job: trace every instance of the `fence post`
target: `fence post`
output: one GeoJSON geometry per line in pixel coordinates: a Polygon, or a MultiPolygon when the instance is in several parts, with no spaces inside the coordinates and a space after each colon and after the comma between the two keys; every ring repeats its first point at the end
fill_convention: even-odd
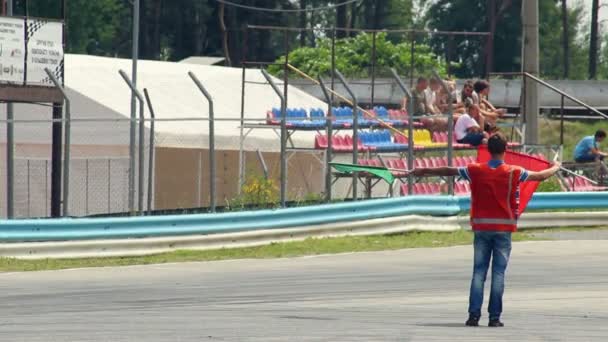
{"type": "MultiPolygon", "coordinates": [[[[359,128],[358,121],[358,111],[359,113],[357,98],[346,80],[340,72],[336,69],[334,69],[333,72],[340,80],[352,99],[353,105],[353,137],[352,135],[353,143],[353,164],[358,164],[358,132],[359,128]]],[[[353,200],[356,201],[357,199],[358,172],[354,172],[353,175],[352,186],[353,196],[353,200]]]]}
{"type": "MultiPolygon", "coordinates": [[[[411,170],[414,168],[414,156],[413,151],[414,147],[413,132],[413,103],[411,94],[401,79],[398,75],[394,68],[391,68],[391,72],[399,87],[403,92],[406,98],[407,98],[408,122],[408,169],[411,170]]],[[[408,194],[412,195],[413,189],[413,178],[411,174],[408,174],[408,194]]]]}
{"type": "Polygon", "coordinates": [[[262,69],[261,71],[263,75],[269,83],[274,91],[279,96],[281,103],[281,117],[280,148],[280,197],[281,207],[285,208],[286,204],[286,181],[287,177],[286,158],[285,151],[286,153],[286,140],[287,136],[286,129],[286,103],[284,95],[278,88],[272,78],[267,72],[266,70],[262,69]]]}
{"type": "Polygon", "coordinates": [[[210,184],[210,204],[211,212],[215,212],[216,208],[216,198],[215,175],[215,169],[216,171],[215,162],[215,144],[214,121],[214,106],[213,99],[209,93],[199,80],[194,73],[190,71],[188,74],[193,81],[206,98],[209,104],[209,150],[210,184]]]}
{"type": "Polygon", "coordinates": [[[71,155],[70,157],[71,143],[71,103],[67,94],[50,69],[44,68],[45,71],[55,86],[61,93],[64,98],[65,106],[65,129],[64,136],[65,134],[64,148],[63,195],[63,216],[69,216],[69,189],[70,163],[71,155]]]}
{"type": "MultiPolygon", "coordinates": [[[[138,211],[139,215],[143,214],[143,210],[144,180],[143,176],[144,172],[144,139],[145,135],[144,108],[144,100],[142,95],[131,81],[128,76],[123,70],[119,70],[119,73],[125,81],[137,98],[139,103],[140,108],[139,113],[140,118],[139,127],[139,145],[138,154],[139,158],[138,165],[139,163],[138,176],[138,211]]],[[[134,153],[132,163],[134,167],[134,153]]],[[[132,117],[131,120],[136,120],[136,118],[132,117]]],[[[134,169],[131,174],[134,176],[134,169]]],[[[130,195],[134,197],[134,194],[130,195]]]]}
{"type": "Polygon", "coordinates": [[[318,79],[319,83],[328,106],[326,118],[326,129],[328,141],[328,144],[326,152],[325,165],[326,174],[325,175],[325,201],[327,202],[331,201],[332,193],[332,185],[331,168],[329,164],[333,158],[332,153],[333,146],[332,142],[333,130],[333,120],[332,99],[329,94],[321,77],[319,75],[318,79]]]}
{"type": "Polygon", "coordinates": [[[148,215],[150,215],[152,210],[152,202],[154,190],[154,183],[155,151],[155,113],[153,108],[151,102],[148,91],[145,87],[144,90],[144,95],[147,103],[151,118],[150,127],[149,149],[148,174],[148,188],[147,207],[148,215]]]}

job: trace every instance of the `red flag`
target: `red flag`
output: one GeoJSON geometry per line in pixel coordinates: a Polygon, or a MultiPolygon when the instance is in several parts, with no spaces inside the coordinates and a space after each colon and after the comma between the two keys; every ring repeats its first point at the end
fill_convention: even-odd
{"type": "MultiPolygon", "coordinates": [[[[507,150],[505,153],[505,162],[506,164],[519,166],[530,171],[541,171],[550,167],[551,165],[548,161],[526,154],[507,150]]],[[[528,203],[531,199],[539,184],[539,181],[529,181],[520,184],[519,211],[520,215],[523,213],[528,203]]],[[[491,158],[491,156],[486,145],[480,145],[478,149],[477,162],[480,163],[488,162],[491,158]]]]}

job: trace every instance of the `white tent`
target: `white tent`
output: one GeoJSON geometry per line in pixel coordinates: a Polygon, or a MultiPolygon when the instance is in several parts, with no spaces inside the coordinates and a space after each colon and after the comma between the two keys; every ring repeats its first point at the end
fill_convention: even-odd
{"type": "MultiPolygon", "coordinates": [[[[155,137],[157,158],[155,169],[157,176],[155,198],[156,207],[171,207],[194,206],[206,203],[205,165],[197,169],[196,164],[206,164],[204,154],[208,147],[208,121],[182,121],[178,118],[208,118],[208,103],[188,75],[191,70],[200,80],[214,99],[216,150],[222,152],[217,161],[224,169],[218,171],[218,182],[225,184],[226,189],[218,191],[219,201],[232,198],[237,188],[234,170],[238,168],[238,160],[234,157],[240,146],[240,125],[242,81],[242,68],[141,60],[138,64],[138,89],[143,92],[145,87],[149,92],[156,116],[155,137]],[[172,195],[167,197],[159,204],[159,189],[169,192],[183,183],[184,192],[198,186],[197,195],[187,201],[175,202],[172,195]],[[165,186],[177,178],[181,182],[165,186]],[[194,173],[188,180],[184,173],[194,173]],[[196,161],[189,160],[198,155],[196,161]]],[[[68,54],[65,58],[65,85],[72,102],[72,157],[88,159],[121,158],[120,181],[113,183],[123,185],[128,164],[129,125],[131,92],[117,71],[123,70],[130,76],[131,60],[68,54]]],[[[259,70],[247,69],[244,102],[244,118],[257,120],[248,123],[263,123],[269,109],[280,106],[280,100],[259,70]]],[[[16,157],[22,159],[50,159],[51,122],[17,122],[15,126],[16,157]]],[[[276,153],[280,148],[278,136],[273,129],[255,129],[250,132],[244,142],[244,150],[249,151],[248,164],[255,163],[255,151],[269,152],[268,157],[271,170],[276,169],[276,153]]],[[[15,115],[18,120],[46,120],[51,118],[51,108],[41,105],[15,104],[15,115]]],[[[307,108],[325,108],[326,104],[290,85],[288,89],[288,107],[307,108]]],[[[110,204],[116,190],[103,188],[105,183],[100,181],[95,187],[105,191],[103,203],[97,210],[71,210],[81,214],[124,210],[124,204],[114,209],[110,204]]],[[[320,190],[319,164],[304,175],[307,192],[320,190]]],[[[291,139],[299,147],[312,148],[315,132],[298,132],[291,139]]],[[[80,174],[76,166],[72,172],[72,179],[89,178],[90,171],[88,166],[80,174]]],[[[6,140],[6,126],[3,122],[0,126],[0,144],[4,145],[6,140]]],[[[28,198],[49,196],[47,186],[43,195],[33,194],[30,188],[27,194],[28,198]]],[[[0,192],[4,192],[4,167],[1,168],[0,192]]],[[[71,206],[84,206],[75,194],[71,206]]],[[[87,182],[85,197],[88,202],[90,190],[87,182]]],[[[0,106],[0,116],[5,117],[5,106],[0,106]]],[[[108,171],[107,178],[116,178],[115,172],[108,171]]],[[[71,185],[72,192],[78,192],[78,185],[71,185]]],[[[1,148],[0,157],[4,160],[5,148],[1,148]]],[[[4,212],[5,203],[1,203],[0,213],[4,212]]],[[[282,90],[281,80],[275,80],[282,90]]],[[[290,182],[290,186],[296,186],[299,182],[290,182]]],[[[145,122],[148,136],[149,122],[145,122]]],[[[147,106],[144,115],[149,118],[147,106]]],[[[291,164],[298,161],[292,157],[291,164]]]]}

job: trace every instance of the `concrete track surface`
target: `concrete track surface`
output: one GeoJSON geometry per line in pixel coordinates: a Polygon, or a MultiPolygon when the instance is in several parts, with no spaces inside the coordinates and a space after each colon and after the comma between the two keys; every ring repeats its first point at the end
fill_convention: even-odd
{"type": "MultiPolygon", "coordinates": [[[[608,341],[608,241],[577,241],[527,242],[515,244],[508,272],[505,299],[504,328],[465,328],[472,251],[470,246],[430,249],[420,249],[269,260],[243,260],[28,273],[0,274],[0,341],[315,341],[608,341]]],[[[487,323],[485,314],[481,323],[487,323]]]]}

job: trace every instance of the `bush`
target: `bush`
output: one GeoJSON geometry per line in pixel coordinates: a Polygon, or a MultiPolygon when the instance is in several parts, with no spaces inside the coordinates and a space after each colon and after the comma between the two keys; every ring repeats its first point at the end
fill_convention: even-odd
{"type": "Polygon", "coordinates": [[[559,182],[556,177],[552,177],[552,178],[540,183],[537,189],[537,192],[559,192],[563,191],[559,182]]]}
{"type": "Polygon", "coordinates": [[[267,179],[262,176],[254,175],[256,176],[249,176],[242,188],[241,194],[228,202],[228,205],[231,210],[240,209],[273,208],[277,206],[279,199],[279,190],[273,179],[267,179]]]}

